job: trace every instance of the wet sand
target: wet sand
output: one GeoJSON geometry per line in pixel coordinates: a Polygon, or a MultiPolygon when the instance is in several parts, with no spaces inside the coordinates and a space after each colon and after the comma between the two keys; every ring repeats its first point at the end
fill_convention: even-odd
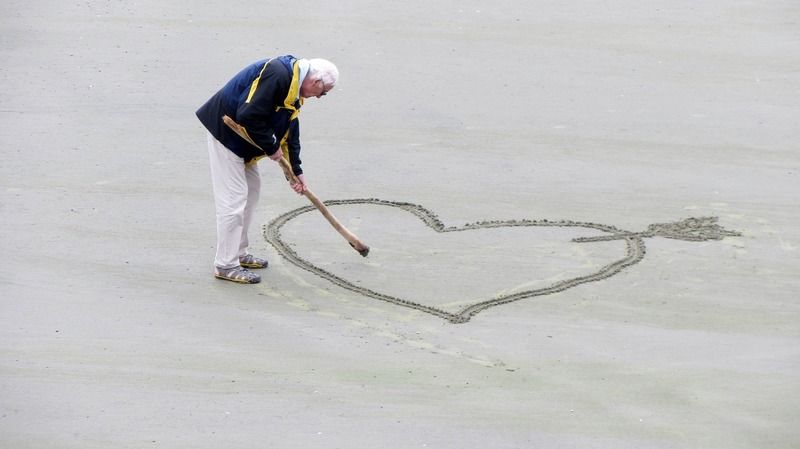
{"type": "Polygon", "coordinates": [[[800,9],[795,3],[686,3],[418,2],[395,4],[305,2],[291,10],[278,3],[246,1],[214,7],[147,1],[130,4],[9,1],[3,7],[0,107],[4,162],[0,171],[3,264],[0,278],[0,448],[369,448],[786,448],[800,445],[800,300],[800,203],[800,74],[800,44],[796,32],[800,9]],[[342,80],[331,95],[307,101],[301,116],[304,167],[309,184],[345,224],[374,250],[363,259],[313,210],[276,225],[276,221],[309,203],[288,188],[277,165],[262,161],[263,192],[251,238],[254,252],[271,260],[259,286],[240,286],[210,276],[215,234],[205,135],[193,111],[241,67],[259,58],[283,53],[332,59],[339,66],[342,80]],[[721,235],[653,225],[680,222],[690,217],[716,217],[721,235]],[[361,198],[422,206],[430,218],[401,208],[347,203],[361,198]],[[625,262],[595,280],[573,282],[625,262]],[[414,303],[412,307],[367,292],[414,303]]]}

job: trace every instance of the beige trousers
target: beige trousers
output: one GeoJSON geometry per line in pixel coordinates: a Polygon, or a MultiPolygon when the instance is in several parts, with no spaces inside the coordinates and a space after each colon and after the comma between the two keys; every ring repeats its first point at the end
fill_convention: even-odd
{"type": "Polygon", "coordinates": [[[239,258],[248,254],[248,230],[252,221],[254,210],[260,195],[261,181],[257,163],[245,164],[244,160],[228,149],[208,132],[208,144],[213,191],[215,200],[217,239],[216,253],[214,263],[217,268],[224,269],[232,268],[239,265],[239,258]]]}

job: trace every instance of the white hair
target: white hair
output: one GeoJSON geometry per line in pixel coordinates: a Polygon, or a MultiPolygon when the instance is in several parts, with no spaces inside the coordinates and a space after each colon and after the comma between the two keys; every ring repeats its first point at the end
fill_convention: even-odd
{"type": "Polygon", "coordinates": [[[333,86],[337,83],[339,76],[339,72],[336,66],[331,62],[325,59],[314,58],[316,59],[309,59],[309,75],[314,79],[322,79],[323,83],[328,86],[333,86]]]}

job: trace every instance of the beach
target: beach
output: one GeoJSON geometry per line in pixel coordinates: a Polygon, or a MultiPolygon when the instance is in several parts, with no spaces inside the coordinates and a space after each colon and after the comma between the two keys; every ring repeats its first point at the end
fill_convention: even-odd
{"type": "Polygon", "coordinates": [[[800,226],[800,37],[800,6],[794,2],[478,2],[232,2],[228,3],[9,1],[3,5],[0,79],[2,252],[7,257],[0,272],[0,448],[447,448],[780,449],[800,446],[800,226]],[[262,194],[250,238],[252,252],[270,261],[258,285],[241,285],[214,279],[215,220],[205,130],[193,113],[242,67],[262,58],[285,54],[331,59],[339,68],[340,80],[328,96],[306,100],[300,115],[303,169],[310,187],[345,226],[372,248],[361,258],[304,198],[290,190],[277,163],[261,160],[262,194]]]}

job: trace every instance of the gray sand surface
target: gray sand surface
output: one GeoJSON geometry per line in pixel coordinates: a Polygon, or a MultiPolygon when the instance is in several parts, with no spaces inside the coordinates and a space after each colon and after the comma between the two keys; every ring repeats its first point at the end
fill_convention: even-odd
{"type": "MultiPolygon", "coordinates": [[[[2,140],[0,270],[0,448],[670,448],[736,449],[800,447],[800,6],[796,1],[440,2],[235,2],[5,0],[0,8],[0,136],[2,140]],[[263,195],[252,235],[253,251],[272,261],[259,286],[241,286],[211,277],[215,233],[205,134],[193,111],[239,69],[258,58],[284,53],[332,59],[341,69],[341,82],[327,98],[308,100],[301,116],[304,166],[310,187],[324,200],[376,199],[422,205],[449,227],[490,220],[565,220],[601,224],[633,233],[690,217],[718,216],[721,228],[742,234],[704,242],[644,236],[645,257],[610,277],[482,310],[464,324],[348,290],[292,263],[264,239],[262,225],[309,202],[290,191],[274,163],[262,161],[263,195]]],[[[448,311],[499,296],[532,290],[589,274],[626,255],[625,239],[579,244],[571,239],[603,235],[595,229],[513,227],[438,233],[401,209],[341,204],[330,209],[374,251],[364,260],[316,212],[300,215],[281,228],[282,241],[315,266],[371,290],[448,311]]]]}

